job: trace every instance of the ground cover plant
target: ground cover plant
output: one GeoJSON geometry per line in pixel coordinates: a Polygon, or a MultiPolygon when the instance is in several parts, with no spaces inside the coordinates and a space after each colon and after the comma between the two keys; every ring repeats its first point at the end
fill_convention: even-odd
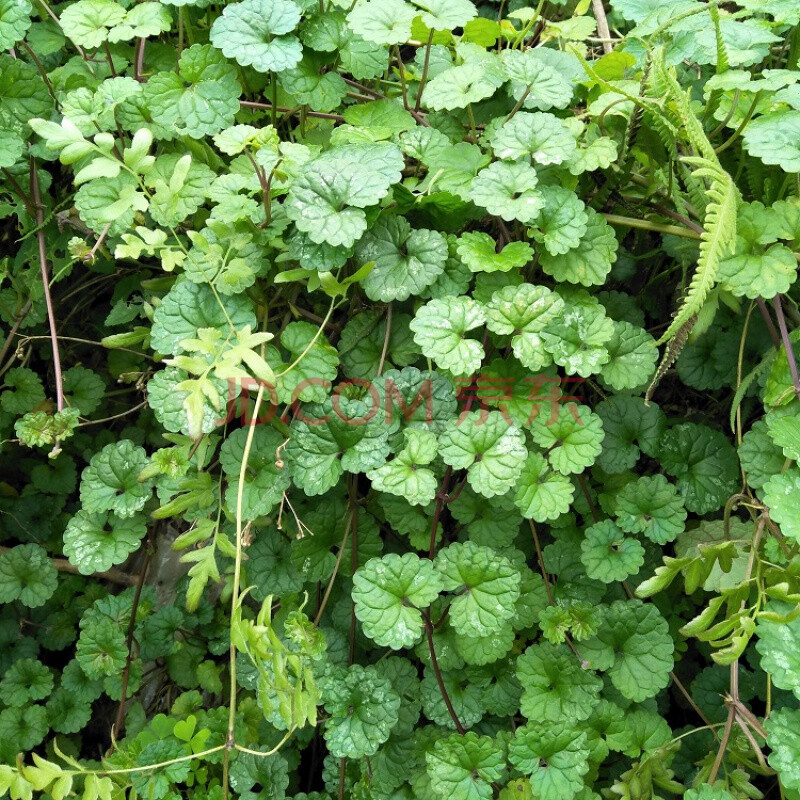
{"type": "Polygon", "coordinates": [[[798,0],[551,2],[444,0],[149,0],[0,0],[0,440],[0,792],[14,798],[324,800],[598,800],[800,798],[800,399],[797,270],[800,223],[800,8],[798,0]]]}

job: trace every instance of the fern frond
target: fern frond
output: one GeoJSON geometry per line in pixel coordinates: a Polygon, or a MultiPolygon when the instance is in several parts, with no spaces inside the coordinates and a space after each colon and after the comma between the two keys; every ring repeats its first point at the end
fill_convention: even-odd
{"type": "Polygon", "coordinates": [[[677,170],[690,201],[695,208],[705,216],[705,210],[708,203],[707,188],[705,182],[694,178],[693,174],[689,166],[681,161],[678,161],[677,170]]]}
{"type": "Polygon", "coordinates": [[[674,160],[678,158],[678,154],[677,143],[680,137],[680,131],[666,116],[659,114],[655,114],[648,111],[645,115],[648,125],[656,131],[661,142],[670,156],[674,160]]]}
{"type": "Polygon", "coordinates": [[[698,314],[694,314],[684,323],[681,326],[670,342],[647,390],[644,399],[645,405],[649,405],[650,400],[656,388],[661,380],[677,359],[687,342],[690,333],[698,318],[698,314]]]}
{"type": "Polygon", "coordinates": [[[693,177],[707,179],[710,183],[706,193],[708,200],[703,225],[698,263],[683,303],[669,327],[657,344],[662,344],[672,339],[686,322],[698,313],[715,283],[719,265],[722,259],[732,251],[736,237],[737,210],[739,201],[739,192],[729,174],[720,166],[702,157],[684,157],[683,162],[696,167],[692,173],[693,177]]]}
{"type": "MultiPolygon", "coordinates": [[[[739,192],[732,178],[721,165],[700,121],[694,111],[688,95],[681,87],[665,59],[663,49],[659,48],[653,56],[654,78],[665,95],[664,108],[671,119],[676,113],[681,121],[684,137],[696,155],[681,157],[680,162],[691,170],[685,182],[698,195],[698,187],[706,185],[704,193],[706,200],[698,263],[683,302],[658,344],[671,341],[689,320],[699,312],[714,285],[721,260],[731,252],[735,243],[739,192]]],[[[697,205],[700,197],[694,197],[693,202],[697,205]]]]}
{"type": "Polygon", "coordinates": [[[722,74],[730,69],[730,65],[727,50],[722,33],[720,22],[719,7],[713,3],[709,5],[709,14],[714,26],[716,50],[717,57],[716,70],[717,74],[722,74]]]}

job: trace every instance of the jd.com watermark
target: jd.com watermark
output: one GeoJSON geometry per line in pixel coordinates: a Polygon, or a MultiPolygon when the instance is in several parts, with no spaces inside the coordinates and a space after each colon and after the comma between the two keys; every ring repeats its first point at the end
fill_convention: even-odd
{"type": "MultiPolygon", "coordinates": [[[[334,419],[354,427],[366,425],[378,416],[389,426],[399,413],[407,423],[413,419],[431,424],[436,418],[436,405],[446,402],[435,396],[435,381],[425,377],[414,392],[414,397],[407,403],[408,389],[404,394],[392,378],[378,378],[371,381],[357,377],[344,379],[334,386],[328,379],[310,377],[298,382],[279,420],[286,423],[296,419],[308,425],[322,426],[334,419]],[[302,406],[300,399],[305,389],[320,386],[327,392],[332,389],[330,410],[321,416],[311,415],[308,406],[302,406]],[[360,399],[369,407],[354,417],[343,406],[342,400],[352,391],[352,386],[364,390],[360,399]],[[379,391],[377,382],[383,383],[384,391],[379,391]]],[[[548,407],[550,416],[544,424],[552,426],[559,418],[561,405],[566,405],[575,421],[583,426],[576,403],[582,399],[578,396],[562,393],[562,387],[572,384],[582,384],[584,379],[577,377],[563,377],[541,374],[528,376],[521,381],[531,389],[521,401],[519,378],[481,373],[475,376],[455,380],[456,399],[460,412],[455,425],[461,424],[471,412],[477,412],[476,425],[484,424],[491,410],[500,412],[504,420],[511,426],[531,424],[548,407]],[[530,411],[523,421],[519,406],[526,408],[529,403],[530,411]],[[508,407],[514,401],[518,411],[513,416],[508,407]]],[[[239,416],[244,426],[270,424],[280,408],[275,385],[252,378],[229,380],[225,417],[215,421],[219,425],[230,423],[239,416]],[[252,392],[257,392],[263,385],[264,391],[261,407],[265,410],[256,417],[251,414],[249,400],[252,392]]]]}

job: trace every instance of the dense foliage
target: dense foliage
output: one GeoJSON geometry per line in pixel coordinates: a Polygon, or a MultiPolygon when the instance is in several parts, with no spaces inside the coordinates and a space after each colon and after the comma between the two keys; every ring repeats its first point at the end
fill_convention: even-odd
{"type": "Polygon", "coordinates": [[[0,790],[12,798],[326,800],[800,799],[800,400],[797,269],[800,229],[800,8],[798,0],[551,2],[442,0],[150,0],[0,0],[0,215],[3,227],[0,370],[0,790]]]}

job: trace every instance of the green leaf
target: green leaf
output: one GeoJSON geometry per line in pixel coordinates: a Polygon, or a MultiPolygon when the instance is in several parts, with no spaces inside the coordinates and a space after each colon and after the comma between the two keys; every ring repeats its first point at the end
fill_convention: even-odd
{"type": "Polygon", "coordinates": [[[800,173],[800,149],[797,134],[800,129],[800,110],[776,110],[762,115],[748,123],[743,134],[743,145],[749,154],[760,159],[766,164],[779,166],[785,173],[800,173]]]}
{"type": "Polygon", "coordinates": [[[164,297],[155,312],[151,332],[151,347],[158,352],[165,354],[175,354],[185,351],[182,342],[197,339],[200,329],[215,329],[227,335],[229,331],[228,319],[238,331],[246,327],[255,328],[256,322],[249,299],[242,295],[220,298],[216,297],[209,287],[184,280],[175,284],[164,297]]]}
{"type": "Polygon", "coordinates": [[[0,397],[0,406],[5,411],[15,415],[25,414],[43,403],[45,399],[44,389],[40,378],[34,371],[25,367],[14,367],[7,372],[4,377],[4,388],[0,397]]]}
{"type": "Polygon", "coordinates": [[[325,725],[325,741],[331,754],[338,758],[344,757],[355,758],[374,755],[381,744],[387,740],[393,727],[397,722],[401,698],[394,690],[390,681],[380,675],[375,668],[352,665],[347,669],[336,667],[321,686],[324,706],[330,716],[325,725]]]}
{"type": "Polygon", "coordinates": [[[528,157],[540,165],[559,164],[568,159],[576,149],[576,142],[568,127],[558,118],[551,114],[540,112],[519,112],[495,131],[491,139],[491,146],[496,156],[501,159],[514,161],[528,157]]]}
{"type": "MultiPolygon", "coordinates": [[[[261,250],[250,234],[237,233],[231,225],[209,221],[210,225],[199,231],[193,231],[188,234],[193,244],[183,263],[184,275],[195,284],[207,283],[213,286],[219,294],[228,296],[239,294],[256,282],[256,272],[261,272],[263,257],[261,250]]],[[[194,195],[192,199],[181,197],[182,192],[173,196],[178,217],[182,215],[184,209],[202,201],[198,196],[189,190],[194,195]]]]}
{"type": "Polygon", "coordinates": [[[479,368],[484,356],[484,348],[477,339],[465,338],[468,332],[484,324],[485,320],[484,309],[476,302],[468,297],[447,297],[440,299],[432,300],[419,308],[414,319],[409,326],[414,335],[414,340],[419,346],[425,356],[432,359],[440,368],[445,369],[456,375],[469,375],[479,368]]]}
{"type": "Polygon", "coordinates": [[[357,246],[355,255],[359,264],[375,263],[372,270],[361,283],[367,296],[373,300],[385,302],[408,299],[411,294],[418,295],[443,273],[448,256],[448,248],[446,238],[436,231],[421,229],[413,229],[403,217],[391,216],[381,220],[365,234],[357,246]]]}
{"type": "Polygon", "coordinates": [[[428,82],[424,96],[424,104],[435,111],[461,109],[490,97],[505,80],[498,62],[481,59],[451,67],[438,73],[428,82]]]}
{"type": "MultiPolygon", "coordinates": [[[[296,537],[292,543],[290,559],[305,582],[328,581],[336,568],[336,561],[342,545],[342,526],[346,525],[346,509],[341,501],[341,497],[330,494],[315,503],[311,511],[306,511],[303,516],[302,525],[296,521],[289,526],[296,537]]],[[[371,558],[380,556],[383,549],[375,519],[361,509],[354,522],[357,540],[357,563],[362,564],[371,558]]],[[[350,576],[354,562],[348,557],[340,564],[339,572],[350,576]]],[[[346,553],[351,553],[351,546],[347,546],[346,553]]]]}
{"type": "Polygon", "coordinates": [[[589,218],[589,210],[575,193],[559,186],[546,186],[541,188],[541,193],[544,203],[543,207],[530,233],[534,240],[544,245],[547,252],[552,256],[564,255],[573,249],[579,247],[588,228],[589,218]]]}
{"type": "Polygon", "coordinates": [[[426,767],[433,791],[437,796],[445,799],[457,797],[461,800],[490,800],[493,796],[492,783],[500,779],[504,771],[504,761],[502,749],[498,742],[487,736],[479,736],[471,731],[462,736],[455,735],[435,741],[433,748],[425,754],[426,767]]]}
{"type": "Polygon", "coordinates": [[[568,720],[577,722],[587,719],[598,702],[602,681],[592,672],[583,668],[573,653],[564,645],[541,643],[527,648],[517,661],[516,675],[522,686],[521,713],[531,721],[559,723],[568,720]]]}
{"type": "Polygon", "coordinates": [[[786,293],[795,281],[797,273],[797,262],[792,251],[782,245],[776,244],[766,248],[761,248],[762,252],[740,252],[738,245],[734,254],[720,263],[718,277],[721,285],[735,295],[754,299],[759,297],[771,299],[777,294],[786,293]]]}
{"type": "Polygon", "coordinates": [[[132,517],[142,509],[151,495],[151,481],[139,482],[138,475],[148,462],[146,452],[128,439],[107,445],[93,456],[89,464],[84,470],[81,477],[80,493],[83,510],[91,514],[102,514],[110,511],[124,518],[132,517]]]}
{"type": "Polygon", "coordinates": [[[451,602],[449,619],[456,632],[462,635],[475,637],[484,636],[497,632],[514,613],[514,606],[519,596],[520,575],[506,558],[496,555],[491,548],[478,546],[471,542],[452,544],[439,552],[434,563],[441,578],[443,588],[448,591],[457,591],[461,593],[451,602]]]}
{"type": "Polygon", "coordinates": [[[181,54],[178,64],[178,72],[158,72],[146,82],[144,92],[144,100],[149,111],[172,136],[187,136],[197,139],[217,133],[233,123],[235,114],[239,109],[240,86],[235,68],[227,62],[222,54],[209,45],[198,45],[185,49],[181,54]]]}
{"type": "Polygon", "coordinates": [[[407,446],[398,454],[396,458],[377,468],[366,473],[376,490],[404,497],[412,505],[426,505],[434,499],[438,488],[438,482],[432,469],[423,468],[436,457],[436,435],[429,431],[414,429],[408,429],[404,431],[407,446]]]}
{"type": "Polygon", "coordinates": [[[366,215],[362,209],[377,203],[387,194],[391,185],[400,180],[403,161],[400,151],[393,145],[382,143],[360,145],[347,145],[336,147],[305,164],[302,173],[293,181],[285,206],[290,219],[315,242],[351,247],[367,229],[366,215]]]}
{"type": "MultiPolygon", "coordinates": [[[[229,776],[230,786],[242,800],[283,800],[286,796],[286,791],[289,785],[289,764],[282,754],[274,754],[261,756],[250,753],[238,753],[236,759],[231,766],[229,776]],[[257,786],[265,788],[256,789],[257,786]]],[[[266,754],[270,748],[264,745],[255,749],[266,754]]]]}
{"type": "Polygon", "coordinates": [[[116,178],[100,177],[81,185],[75,196],[75,206],[83,222],[90,228],[99,234],[107,228],[110,235],[118,235],[129,228],[137,212],[142,212],[148,209],[148,201],[137,181],[131,174],[121,173],[116,178]]]}
{"type": "Polygon", "coordinates": [[[607,318],[600,307],[577,306],[558,320],[551,322],[541,333],[545,349],[551,354],[556,364],[562,366],[569,375],[578,375],[585,378],[598,371],[611,359],[607,346],[613,337],[615,329],[613,321],[607,318]]]}
{"type": "Polygon", "coordinates": [[[636,575],[644,562],[644,549],[638,540],[626,537],[621,529],[609,519],[597,523],[587,528],[585,537],[581,545],[581,560],[589,577],[607,583],[624,581],[631,575],[636,575]]]}
{"type": "MultiPolygon", "coordinates": [[[[608,722],[606,728],[606,739],[610,747],[632,757],[653,752],[668,744],[672,738],[672,732],[666,721],[656,713],[644,710],[628,711],[623,718],[622,710],[617,706],[606,706],[601,710],[606,712],[608,722]]],[[[685,798],[695,794],[691,791],[686,793],[685,798]]],[[[711,790],[707,784],[703,788],[711,790]]]]}
{"type": "Polygon", "coordinates": [[[468,193],[471,200],[477,205],[508,222],[515,220],[528,224],[537,219],[545,204],[543,194],[538,188],[538,174],[532,166],[523,163],[494,162],[480,172],[471,182],[468,193]]]}
{"type": "Polygon", "coordinates": [[[569,478],[551,469],[546,459],[538,453],[529,453],[519,478],[515,495],[515,503],[524,517],[540,522],[556,519],[568,511],[574,495],[574,488],[569,478]]]}
{"type": "Polygon", "coordinates": [[[418,8],[422,23],[429,28],[439,31],[443,30],[447,31],[464,26],[471,20],[477,16],[477,11],[473,3],[468,0],[411,0],[412,4],[418,8]]]}
{"type": "Polygon", "coordinates": [[[498,253],[496,243],[488,234],[480,232],[466,232],[459,238],[457,248],[458,254],[465,265],[473,272],[507,272],[512,269],[525,266],[533,257],[533,250],[526,242],[512,242],[507,244],[498,253]]]}
{"type": "Polygon", "coordinates": [[[516,101],[522,101],[523,108],[547,111],[553,108],[561,109],[566,108],[573,96],[573,84],[569,76],[552,64],[548,64],[547,59],[542,58],[538,47],[525,50],[506,49],[502,51],[503,66],[510,80],[510,91],[516,101]]]}
{"type": "Polygon", "coordinates": [[[136,38],[154,37],[165,31],[169,30],[172,21],[170,12],[165,6],[158,2],[151,2],[144,4],[138,4],[127,11],[123,22],[113,28],[109,33],[109,42],[116,42],[126,41],[136,38]]]}
{"type": "Polygon", "coordinates": [[[87,48],[96,48],[108,40],[110,32],[113,28],[122,23],[126,15],[125,9],[120,5],[112,0],[78,0],[62,12],[59,21],[64,33],[77,44],[87,48]]]}
{"type": "Polygon", "coordinates": [[[1,0],[0,5],[0,50],[8,50],[24,37],[31,25],[32,6],[29,0],[1,0]]]}
{"type": "MultiPolygon", "coordinates": [[[[756,629],[756,649],[761,656],[760,661],[761,667],[770,677],[776,688],[792,691],[796,697],[800,697],[800,673],[798,669],[800,662],[800,618],[796,617],[787,621],[775,621],[764,618],[758,618],[756,629]]],[[[791,613],[794,609],[793,605],[773,600],[766,605],[765,611],[783,616],[791,613]]]]}
{"type": "Polygon", "coordinates": [[[10,548],[0,555],[0,603],[8,603],[18,600],[26,607],[33,608],[43,605],[55,591],[57,584],[57,573],[45,550],[36,544],[23,544],[10,548]]]}
{"type": "Polygon", "coordinates": [[[784,451],[774,443],[768,432],[767,423],[763,420],[757,420],[744,435],[738,449],[738,453],[741,466],[746,474],[748,485],[756,489],[761,489],[771,476],[780,472],[783,466],[785,459],[784,451]]]}
{"type": "Polygon", "coordinates": [[[281,367],[281,372],[289,370],[274,381],[279,402],[292,403],[298,400],[307,401],[323,402],[328,394],[325,384],[333,381],[338,373],[339,354],[330,344],[325,334],[320,332],[317,326],[302,320],[287,325],[281,335],[281,344],[290,353],[289,364],[281,367]]]}
{"type": "Polygon", "coordinates": [[[285,537],[271,526],[264,529],[259,529],[253,543],[248,550],[248,558],[244,565],[247,577],[245,579],[247,585],[253,584],[253,596],[261,602],[272,593],[282,596],[297,593],[302,589],[304,581],[302,576],[290,559],[291,546],[285,537]]]}
{"type": "Polygon", "coordinates": [[[684,500],[687,510],[698,513],[707,513],[721,508],[730,496],[736,492],[739,478],[736,455],[733,447],[721,433],[705,426],[689,423],[684,423],[675,426],[664,435],[659,447],[659,455],[665,471],[677,479],[677,487],[684,500]]]}
{"type": "Polygon", "coordinates": [[[362,624],[365,633],[379,645],[397,650],[410,647],[418,642],[422,633],[422,618],[419,609],[428,607],[442,590],[442,584],[432,562],[421,559],[413,553],[407,553],[402,556],[391,554],[370,560],[354,574],[352,593],[356,616],[362,624]]]}
{"type": "Polygon", "coordinates": [[[206,200],[208,188],[214,176],[213,171],[201,163],[193,160],[189,153],[179,158],[175,155],[158,157],[153,167],[148,173],[145,180],[146,185],[153,190],[148,211],[156,223],[167,228],[175,227],[196,211],[206,200]]]}
{"type": "Polygon", "coordinates": [[[77,44],[89,48],[97,48],[105,42],[113,43],[143,37],[155,36],[169,29],[172,19],[167,8],[157,2],[136,6],[126,11],[124,7],[111,0],[79,0],[63,10],[60,20],[61,29],[77,44]]]}
{"type": "Polygon", "coordinates": [[[389,453],[388,430],[379,417],[373,414],[375,422],[355,425],[354,421],[362,420],[373,411],[371,404],[360,400],[349,401],[341,396],[335,409],[330,399],[323,404],[310,404],[304,407],[302,416],[297,418],[292,426],[290,439],[285,451],[289,461],[293,482],[309,496],[322,494],[335,485],[344,471],[357,473],[382,465],[389,453]]]}
{"type": "Polygon", "coordinates": [[[99,374],[81,366],[72,366],[63,374],[63,385],[67,402],[78,409],[82,416],[88,416],[98,408],[105,393],[105,385],[99,374]]]}
{"type": "Polygon", "coordinates": [[[577,647],[580,654],[593,668],[607,671],[612,683],[625,698],[639,702],[655,695],[669,683],[669,674],[672,669],[674,644],[666,621],[655,606],[636,600],[619,600],[602,609],[602,622],[595,636],[580,643],[577,647]]]}
{"type": "Polygon", "coordinates": [[[73,435],[75,429],[78,423],[78,413],[76,409],[66,408],[62,411],[51,415],[44,411],[29,412],[14,423],[14,430],[21,443],[30,447],[42,447],[56,445],[73,435]]]}
{"type": "Polygon", "coordinates": [[[800,485],[800,470],[793,468],[786,472],[773,475],[764,485],[762,492],[765,504],[769,507],[770,518],[779,524],[784,535],[795,540],[800,540],[800,516],[798,516],[798,505],[800,485]]]}
{"type": "Polygon", "coordinates": [[[625,321],[614,321],[614,333],[607,346],[610,357],[610,361],[602,366],[600,373],[603,383],[617,391],[642,387],[649,381],[653,374],[658,356],[655,340],[643,329],[625,321]]]}
{"type": "Polygon", "coordinates": [[[241,66],[251,66],[259,72],[279,72],[295,66],[302,58],[302,46],[296,36],[291,35],[300,20],[301,8],[291,0],[243,0],[225,6],[211,27],[210,40],[214,47],[219,48],[227,57],[236,60],[241,66]]]}
{"type": "MultiPolygon", "coordinates": [[[[25,149],[25,142],[17,133],[8,130],[0,129],[0,167],[5,168],[12,167],[21,157],[25,149]]],[[[0,36],[2,36],[2,21],[0,21],[0,36]]],[[[16,0],[11,1],[16,3],[16,0]]]]}
{"type": "Polygon", "coordinates": [[[541,609],[538,615],[538,623],[545,638],[553,644],[560,644],[566,641],[566,637],[569,632],[575,640],[581,641],[595,634],[599,623],[597,609],[587,602],[579,601],[558,602],[554,605],[547,605],[541,609]]]}
{"type": "Polygon", "coordinates": [[[522,521],[510,495],[496,496],[489,501],[469,488],[464,488],[454,500],[448,504],[448,509],[455,520],[463,525],[471,541],[483,546],[503,547],[510,546],[516,537],[522,521]]]}
{"type": "MultiPolygon", "coordinates": [[[[128,100],[141,97],[142,85],[132,78],[126,77],[109,78],[101,84],[94,93],[86,87],[75,89],[67,94],[62,105],[62,112],[65,117],[61,122],[62,130],[67,128],[69,123],[73,123],[84,136],[94,136],[98,131],[114,131],[116,126],[116,111],[128,100]]],[[[144,172],[153,159],[146,154],[152,141],[152,134],[143,130],[129,150],[125,163],[138,172],[144,172]],[[141,160],[137,161],[135,156],[140,153],[141,160]]],[[[49,140],[46,127],[39,122],[37,128],[44,129],[43,136],[49,140]]],[[[76,138],[72,147],[77,150],[81,147],[86,148],[86,144],[80,145],[76,138]]],[[[65,164],[68,160],[62,152],[62,160],[65,164]]],[[[54,128],[49,130],[55,132],[54,128]]]]}
{"type": "Polygon", "coordinates": [[[575,731],[568,721],[529,723],[517,729],[509,746],[509,761],[523,773],[531,776],[530,783],[540,800],[563,800],[574,797],[583,784],[583,777],[589,770],[589,749],[586,734],[575,731]]]}
{"type": "Polygon", "coordinates": [[[616,141],[609,137],[601,136],[591,137],[587,135],[586,146],[580,148],[573,153],[566,165],[572,175],[580,175],[586,172],[593,172],[600,169],[608,169],[618,156],[616,141]]]}
{"type": "Polygon", "coordinates": [[[353,31],[368,42],[383,45],[403,44],[411,37],[411,25],[417,13],[415,9],[403,0],[359,0],[347,16],[347,20],[353,31]]]}
{"type": "MultiPolygon", "coordinates": [[[[279,465],[278,448],[284,443],[284,437],[274,429],[259,425],[253,432],[253,438],[248,458],[242,495],[242,517],[248,520],[267,515],[280,501],[290,484],[289,469],[284,465],[279,465]]],[[[226,504],[231,513],[236,514],[240,484],[239,480],[246,441],[250,432],[247,427],[235,431],[226,438],[220,450],[220,462],[228,481],[226,493],[226,504]]]]}
{"type": "Polygon", "coordinates": [[[438,435],[452,419],[457,407],[456,392],[451,379],[434,371],[421,371],[413,366],[402,369],[388,371],[374,381],[383,411],[383,427],[388,428],[390,435],[395,435],[401,425],[431,430],[438,435]]]}
{"type": "Polygon", "coordinates": [[[640,457],[640,452],[655,455],[657,447],[666,428],[666,417],[656,404],[645,405],[644,400],[621,394],[616,394],[601,402],[594,408],[602,420],[605,433],[602,452],[598,457],[597,463],[607,472],[614,474],[621,473],[635,465],[640,457]]]}
{"type": "Polygon", "coordinates": [[[800,750],[800,710],[787,708],[781,708],[773,711],[765,721],[765,727],[767,734],[767,742],[771,749],[768,759],[769,765],[779,772],[782,785],[788,789],[796,791],[800,788],[800,771],[797,767],[800,750]]]}
{"type": "Polygon", "coordinates": [[[81,700],[62,686],[56,689],[49,698],[46,705],[48,723],[53,730],[60,733],[68,734],[77,733],[86,726],[92,716],[92,707],[90,703],[81,700]]]}
{"type": "Polygon", "coordinates": [[[43,700],[52,692],[54,682],[52,672],[45,665],[33,658],[23,658],[16,661],[4,674],[0,686],[6,704],[12,706],[21,706],[33,701],[43,700]]]}
{"type": "MultiPolygon", "coordinates": [[[[305,45],[319,52],[336,52],[344,71],[351,73],[355,79],[376,78],[385,72],[388,60],[388,47],[378,47],[353,33],[346,23],[344,14],[340,12],[328,12],[309,21],[303,28],[302,38],[305,45]]],[[[376,108],[372,110],[364,110],[375,103],[370,103],[365,106],[353,106],[345,117],[348,123],[363,129],[373,127],[392,132],[380,124],[379,117],[393,107],[399,110],[405,118],[402,122],[397,122],[402,126],[397,130],[404,130],[415,125],[414,118],[393,100],[378,100],[376,108]]],[[[400,114],[395,114],[395,122],[400,120],[400,114]]],[[[388,122],[390,117],[384,116],[384,122],[388,122]]]]}
{"type": "MultiPolygon", "coordinates": [[[[40,744],[47,735],[48,729],[47,715],[44,707],[40,705],[33,705],[25,707],[13,707],[4,709],[0,714],[0,736],[4,742],[11,742],[14,750],[24,751],[28,752],[40,744]]],[[[16,796],[22,798],[31,798],[31,785],[26,782],[22,784],[22,791],[16,796]]]]}
{"type": "Polygon", "coordinates": [[[416,127],[416,122],[411,114],[403,108],[401,103],[393,99],[385,99],[364,103],[360,103],[346,108],[343,113],[343,117],[348,124],[361,128],[366,128],[389,135],[401,133],[416,127]]]}
{"type": "Polygon", "coordinates": [[[601,451],[604,434],[601,418],[585,406],[572,403],[558,405],[557,419],[552,415],[546,419],[539,413],[531,423],[531,436],[536,443],[547,451],[548,460],[555,470],[564,474],[579,473],[592,464],[601,451]]]}
{"type": "Polygon", "coordinates": [[[626,532],[643,534],[650,540],[662,545],[673,540],[683,532],[687,514],[683,502],[674,485],[669,483],[663,475],[652,475],[638,478],[626,484],[615,497],[614,508],[617,524],[626,532]]]}
{"type": "MultiPolygon", "coordinates": [[[[190,422],[189,414],[190,404],[186,404],[191,394],[185,387],[185,381],[189,378],[188,374],[173,367],[168,367],[155,373],[147,385],[148,403],[160,424],[169,432],[187,435],[210,433],[213,429],[224,422],[225,410],[221,401],[219,406],[211,403],[205,394],[202,398],[202,408],[197,412],[192,408],[193,417],[190,422]]],[[[211,379],[211,383],[220,399],[232,400],[234,397],[226,397],[226,391],[233,387],[227,387],[221,379],[211,379]]]]}
{"type": "Polygon", "coordinates": [[[540,260],[543,271],[558,281],[590,286],[603,284],[615,260],[618,247],[618,243],[613,230],[603,217],[592,209],[588,208],[584,210],[588,216],[586,228],[576,246],[562,254],[541,253],[540,260]]]}
{"type": "Polygon", "coordinates": [[[496,662],[508,654],[512,649],[515,638],[514,630],[510,627],[504,627],[497,632],[478,637],[460,635],[455,638],[455,648],[467,664],[474,665],[484,665],[496,662]]]}
{"type": "Polygon", "coordinates": [[[279,81],[281,88],[291,96],[297,104],[308,105],[313,111],[327,112],[337,108],[346,94],[347,90],[347,85],[342,77],[336,72],[331,71],[320,73],[321,60],[308,52],[297,65],[280,73],[279,81]]]}
{"type": "MultiPolygon", "coordinates": [[[[344,326],[338,348],[344,374],[352,378],[373,378],[380,363],[387,332],[387,316],[377,310],[370,310],[355,316],[344,326]]],[[[394,312],[388,332],[389,344],[384,360],[384,367],[403,367],[417,360],[419,351],[414,342],[409,327],[411,317],[405,314],[394,312]]]]}
{"type": "Polygon", "coordinates": [[[527,454],[523,433],[511,426],[500,411],[472,411],[449,423],[440,437],[439,454],[444,462],[455,469],[466,469],[469,485],[478,493],[488,498],[506,493],[517,481],[521,475],[527,454]]]}
{"type": "Polygon", "coordinates": [[[796,407],[790,406],[778,409],[774,409],[767,414],[765,421],[771,442],[780,447],[783,455],[787,458],[796,461],[800,461],[800,425],[796,413],[796,407]]]}
{"type": "Polygon", "coordinates": [[[125,633],[117,623],[106,615],[101,615],[82,629],[77,645],[76,659],[84,673],[91,679],[118,674],[124,669],[128,652],[125,640],[125,633]]]}
{"type": "Polygon", "coordinates": [[[0,58],[0,118],[4,128],[12,130],[27,136],[30,120],[40,117],[49,116],[53,106],[53,101],[36,67],[18,58],[13,60],[9,54],[1,53],[0,58]]]}
{"type": "Polygon", "coordinates": [[[108,570],[112,566],[122,563],[129,555],[137,550],[146,532],[146,523],[143,517],[137,516],[122,518],[106,513],[90,513],[81,509],[71,519],[64,533],[64,553],[72,564],[76,566],[81,574],[87,575],[108,570]]]}

